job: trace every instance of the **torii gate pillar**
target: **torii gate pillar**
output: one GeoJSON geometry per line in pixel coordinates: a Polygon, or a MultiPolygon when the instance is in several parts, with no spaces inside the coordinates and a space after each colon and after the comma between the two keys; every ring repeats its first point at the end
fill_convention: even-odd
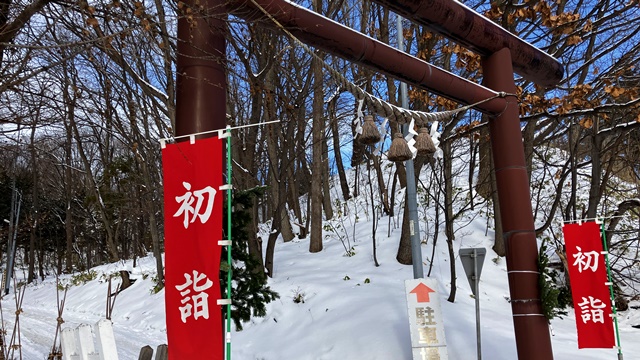
{"type": "MultiPolygon", "coordinates": [[[[499,201],[505,242],[509,286],[518,358],[520,360],[552,360],[553,356],[547,320],[543,315],[538,282],[539,272],[537,262],[537,245],[531,205],[529,182],[524,153],[520,123],[518,101],[515,96],[507,97],[507,104],[504,111],[490,120],[490,132],[499,201]]],[[[482,63],[484,78],[483,84],[496,91],[516,94],[516,88],[513,76],[512,60],[509,49],[505,48],[484,58],[482,63]]]]}
{"type": "Polygon", "coordinates": [[[179,136],[226,128],[226,96],[227,86],[225,69],[226,61],[225,41],[226,25],[226,12],[224,0],[207,0],[203,2],[199,2],[192,0],[185,0],[184,5],[179,12],[177,36],[176,95],[175,135],[179,136]],[[187,9],[193,10],[187,13],[187,9]]]}

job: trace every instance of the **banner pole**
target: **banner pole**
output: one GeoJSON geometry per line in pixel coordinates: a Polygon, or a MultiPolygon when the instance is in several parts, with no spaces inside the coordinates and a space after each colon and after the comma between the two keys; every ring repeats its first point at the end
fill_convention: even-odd
{"type": "Polygon", "coordinates": [[[616,337],[617,346],[618,350],[618,360],[623,360],[623,355],[621,349],[620,338],[617,317],[617,309],[615,304],[615,300],[613,288],[613,285],[610,267],[608,248],[605,229],[604,226],[604,219],[599,219],[600,225],[601,234],[602,234],[604,254],[608,280],[608,285],[610,294],[612,309],[613,319],[616,337]]]}
{"type": "MultiPolygon", "coordinates": [[[[233,245],[232,244],[227,247],[227,261],[228,265],[227,280],[227,299],[229,299],[226,311],[227,315],[226,334],[226,346],[227,360],[231,360],[231,341],[230,337],[231,333],[231,301],[232,279],[232,254],[231,254],[233,245]]],[[[232,188],[230,185],[227,191],[227,238],[230,242],[232,239],[231,233],[232,225],[231,217],[232,213],[232,188]]],[[[227,135],[227,184],[232,185],[232,180],[231,176],[232,172],[231,161],[231,130],[228,125],[226,129],[227,135]]]]}

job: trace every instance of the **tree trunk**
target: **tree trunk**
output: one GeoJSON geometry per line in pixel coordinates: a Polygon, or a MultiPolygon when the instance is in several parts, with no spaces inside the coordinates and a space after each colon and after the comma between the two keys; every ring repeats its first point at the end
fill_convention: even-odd
{"type": "MultiPolygon", "coordinates": [[[[485,199],[489,199],[492,195],[491,174],[493,168],[491,150],[491,145],[489,137],[489,130],[488,126],[483,126],[479,132],[480,136],[479,145],[479,160],[478,177],[475,188],[478,195],[485,199]]],[[[488,122],[486,116],[483,116],[483,122],[488,122]]]]}
{"type": "MultiPolygon", "coordinates": [[[[65,269],[67,274],[72,273],[73,269],[73,218],[72,207],[73,197],[72,162],[72,141],[73,141],[71,129],[66,120],[64,124],[66,132],[66,140],[64,146],[65,154],[64,179],[65,202],[66,200],[65,215],[65,240],[65,269]]],[[[66,100],[68,100],[68,91],[64,86],[63,94],[66,100]]]]}
{"type": "MultiPolygon", "coordinates": [[[[397,261],[405,265],[412,265],[412,253],[410,229],[410,221],[407,203],[408,203],[408,196],[406,191],[405,194],[405,203],[403,213],[402,228],[400,241],[396,257],[397,261]]],[[[418,184],[419,175],[426,158],[419,156],[412,160],[408,160],[414,162],[415,183],[418,184]]],[[[398,169],[402,168],[405,175],[405,185],[406,183],[406,171],[404,171],[404,166],[398,165],[398,169]]]]}
{"type": "Polygon", "coordinates": [[[247,225],[248,229],[247,233],[248,239],[247,238],[249,254],[254,259],[259,263],[259,266],[256,266],[256,271],[259,270],[264,277],[264,264],[262,248],[262,239],[257,236],[259,218],[258,220],[258,201],[257,197],[253,197],[252,201],[253,205],[250,210],[251,212],[251,222],[247,225]]]}
{"type": "Polygon", "coordinates": [[[286,132],[283,143],[280,145],[287,154],[286,159],[288,159],[285,164],[281,165],[285,170],[287,189],[287,203],[289,204],[289,208],[293,213],[299,229],[298,234],[298,238],[305,238],[306,236],[304,227],[302,224],[303,220],[299,199],[300,193],[299,186],[300,182],[296,181],[296,166],[298,162],[299,152],[296,148],[296,143],[295,139],[298,127],[290,124],[286,128],[286,132]]]}
{"type": "MultiPolygon", "coordinates": [[[[110,256],[110,260],[115,262],[119,260],[119,256],[113,234],[112,223],[107,214],[106,209],[96,182],[92,172],[92,166],[84,150],[81,137],[75,119],[75,93],[72,97],[68,87],[75,86],[75,79],[70,79],[65,71],[65,83],[69,86],[63,87],[63,94],[65,102],[67,114],[65,126],[75,139],[78,152],[85,169],[85,174],[87,181],[88,193],[95,195],[97,206],[97,211],[104,226],[106,234],[106,240],[107,250],[110,256]]],[[[66,241],[69,242],[69,237],[66,241]]]]}
{"type": "MultiPolygon", "coordinates": [[[[284,164],[287,160],[284,155],[279,149],[278,144],[278,134],[281,130],[280,124],[275,124],[267,128],[267,154],[271,165],[269,169],[269,183],[271,184],[270,193],[272,197],[273,221],[277,222],[276,227],[281,234],[285,242],[291,241],[295,236],[292,230],[291,225],[286,207],[287,198],[286,193],[286,169],[284,164]]],[[[276,82],[275,77],[275,71],[271,68],[266,76],[265,83],[266,111],[268,119],[276,119],[275,95],[273,87],[276,82]]]]}
{"type": "Polygon", "coordinates": [[[491,199],[493,207],[494,221],[494,244],[492,248],[498,256],[506,256],[506,245],[503,232],[499,200],[499,194],[498,196],[496,177],[495,170],[493,164],[493,158],[491,154],[491,170],[490,174],[491,180],[491,199]]]}
{"type": "Polygon", "coordinates": [[[477,145],[474,139],[474,134],[469,135],[469,141],[470,155],[468,177],[468,189],[470,196],[469,195],[470,206],[470,210],[474,212],[474,204],[473,183],[475,170],[476,166],[477,150],[477,145]]]}
{"type": "Polygon", "coordinates": [[[368,179],[370,200],[371,205],[372,217],[372,249],[374,264],[376,267],[380,266],[377,257],[376,235],[378,222],[378,217],[376,213],[376,208],[375,201],[374,192],[371,179],[371,164],[369,161],[367,164],[368,179]]]}
{"type": "Polygon", "coordinates": [[[342,196],[345,201],[351,198],[349,186],[347,180],[343,162],[342,157],[340,142],[340,136],[338,126],[338,120],[336,116],[335,111],[336,101],[332,101],[328,104],[329,120],[332,134],[332,138],[335,161],[336,161],[336,169],[338,173],[340,185],[342,192],[342,196]]]}
{"type": "Polygon", "coordinates": [[[411,240],[409,224],[409,212],[407,204],[407,195],[405,191],[405,204],[403,207],[403,214],[402,227],[399,246],[397,251],[396,260],[400,263],[404,265],[412,265],[412,255],[411,240]]]}
{"type": "Polygon", "coordinates": [[[453,247],[453,242],[455,239],[453,209],[453,190],[452,161],[453,155],[450,141],[445,141],[443,144],[444,186],[444,204],[445,226],[445,232],[449,255],[451,282],[451,288],[449,296],[447,300],[454,303],[457,289],[455,258],[455,255],[453,247]]]}
{"type": "Polygon", "coordinates": [[[323,207],[326,220],[330,220],[334,217],[333,211],[331,195],[330,190],[330,179],[328,157],[328,151],[327,140],[324,135],[325,131],[325,125],[324,118],[323,116],[322,127],[322,135],[323,133],[322,142],[322,194],[323,207]]]}
{"type": "Polygon", "coordinates": [[[536,121],[529,121],[525,126],[523,132],[523,144],[525,155],[526,166],[528,175],[529,182],[531,182],[532,167],[533,159],[534,141],[534,137],[536,129],[536,121]]]}
{"type": "Polygon", "coordinates": [[[276,241],[280,233],[275,225],[275,220],[272,225],[268,240],[265,258],[265,267],[267,276],[272,277],[274,276],[274,257],[276,241]]]}
{"type": "MultiPolygon", "coordinates": [[[[322,200],[323,195],[322,191],[323,153],[323,148],[322,143],[324,139],[323,102],[324,94],[322,86],[322,71],[318,60],[314,59],[312,63],[312,68],[314,79],[314,91],[312,109],[312,167],[312,173],[313,179],[311,183],[311,190],[309,197],[311,204],[311,222],[309,251],[313,253],[319,252],[323,249],[322,228],[322,209],[323,205],[322,200]]],[[[320,0],[315,0],[314,5],[315,9],[321,8],[321,4],[320,0]]]]}
{"type": "Polygon", "coordinates": [[[391,213],[389,202],[389,198],[386,184],[385,184],[381,167],[381,164],[379,156],[371,156],[371,160],[372,160],[377,179],[381,202],[382,202],[384,212],[387,214],[391,213]]]}
{"type": "Polygon", "coordinates": [[[34,123],[31,134],[31,160],[32,182],[33,180],[32,189],[31,225],[30,230],[29,253],[28,270],[27,283],[32,283],[35,279],[35,262],[36,258],[35,254],[36,250],[36,241],[38,225],[38,220],[39,216],[38,211],[38,180],[37,155],[35,145],[35,140],[36,124],[34,123]]]}
{"type": "Polygon", "coordinates": [[[500,256],[506,256],[506,251],[501,222],[496,180],[491,145],[489,139],[489,132],[488,127],[484,126],[480,132],[479,157],[479,163],[478,180],[476,184],[476,192],[485,199],[490,199],[493,207],[495,237],[492,249],[500,256]]]}
{"type": "MultiPolygon", "coordinates": [[[[142,167],[145,186],[149,191],[148,195],[144,197],[146,205],[147,213],[149,217],[149,230],[151,235],[153,252],[155,258],[157,275],[157,281],[156,285],[158,290],[164,287],[164,275],[162,257],[162,252],[160,244],[160,235],[158,229],[158,222],[156,217],[155,198],[153,197],[154,191],[153,192],[154,187],[151,181],[151,175],[144,159],[139,159],[142,167]]],[[[151,157],[145,156],[145,159],[151,157]]]]}
{"type": "Polygon", "coordinates": [[[287,200],[289,207],[293,212],[295,218],[294,222],[298,224],[299,229],[298,236],[300,238],[305,238],[306,236],[302,222],[303,218],[299,200],[299,193],[297,184],[292,166],[288,167],[287,174],[288,191],[287,192],[287,200]]]}
{"type": "Polygon", "coordinates": [[[112,223],[107,214],[105,206],[99,189],[92,173],[92,168],[81,141],[81,137],[79,132],[78,127],[72,114],[70,114],[70,125],[73,131],[79,154],[85,168],[85,173],[89,182],[88,191],[96,197],[97,208],[100,218],[103,223],[106,234],[106,241],[107,251],[110,257],[110,261],[114,262],[119,260],[119,256],[113,232],[112,223]]]}
{"type": "Polygon", "coordinates": [[[571,168],[571,183],[570,198],[565,209],[565,215],[564,213],[565,220],[577,219],[577,185],[578,181],[577,162],[577,148],[579,141],[578,137],[580,133],[579,125],[571,124],[569,128],[568,144],[571,168]]]}
{"type": "Polygon", "coordinates": [[[397,162],[395,163],[397,176],[399,185],[400,185],[400,189],[406,188],[407,184],[406,172],[406,168],[402,162],[397,162]]]}
{"type": "MultiPolygon", "coordinates": [[[[440,214],[441,210],[440,201],[441,191],[435,191],[436,195],[434,197],[431,192],[432,199],[434,200],[435,208],[435,213],[433,226],[434,230],[433,234],[432,247],[431,255],[429,261],[429,269],[426,276],[430,278],[434,263],[436,247],[439,236],[440,220],[440,214]]],[[[436,175],[435,168],[432,164],[433,175],[436,175]]]]}
{"type": "Polygon", "coordinates": [[[602,165],[601,158],[602,136],[598,134],[598,122],[597,119],[594,123],[593,133],[591,137],[592,146],[591,151],[591,178],[589,192],[589,200],[586,214],[586,218],[593,219],[597,217],[597,208],[600,202],[602,195],[602,165]]]}

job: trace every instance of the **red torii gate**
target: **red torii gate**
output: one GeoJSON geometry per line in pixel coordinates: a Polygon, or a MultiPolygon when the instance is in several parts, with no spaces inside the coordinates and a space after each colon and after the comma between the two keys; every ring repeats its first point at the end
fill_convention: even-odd
{"type": "MultiPolygon", "coordinates": [[[[563,69],[557,60],[515,36],[461,4],[452,0],[374,0],[403,16],[427,27],[482,55],[484,87],[447,72],[315,13],[284,0],[185,0],[184,8],[196,9],[190,15],[184,12],[178,21],[177,83],[175,136],[221,129],[226,126],[225,24],[227,11],[249,20],[265,19],[257,3],[298,38],[318,48],[464,104],[471,104],[494,96],[499,92],[516,93],[513,71],[540,85],[552,86],[563,78],[563,69]],[[212,16],[201,17],[202,13],[212,16]]],[[[507,251],[507,266],[518,358],[522,360],[549,360],[553,357],[547,321],[543,316],[538,285],[537,248],[532,212],[528,179],[521,134],[517,98],[510,96],[483,103],[475,108],[490,115],[490,133],[500,206],[507,251]]]]}

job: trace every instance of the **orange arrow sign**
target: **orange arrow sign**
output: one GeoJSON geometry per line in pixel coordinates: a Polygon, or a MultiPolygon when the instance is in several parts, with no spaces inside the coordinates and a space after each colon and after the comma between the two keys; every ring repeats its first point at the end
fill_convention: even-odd
{"type": "Polygon", "coordinates": [[[415,293],[417,296],[417,302],[421,303],[424,302],[430,302],[429,295],[431,293],[436,291],[423,284],[424,283],[420,283],[409,293],[415,293]]]}

